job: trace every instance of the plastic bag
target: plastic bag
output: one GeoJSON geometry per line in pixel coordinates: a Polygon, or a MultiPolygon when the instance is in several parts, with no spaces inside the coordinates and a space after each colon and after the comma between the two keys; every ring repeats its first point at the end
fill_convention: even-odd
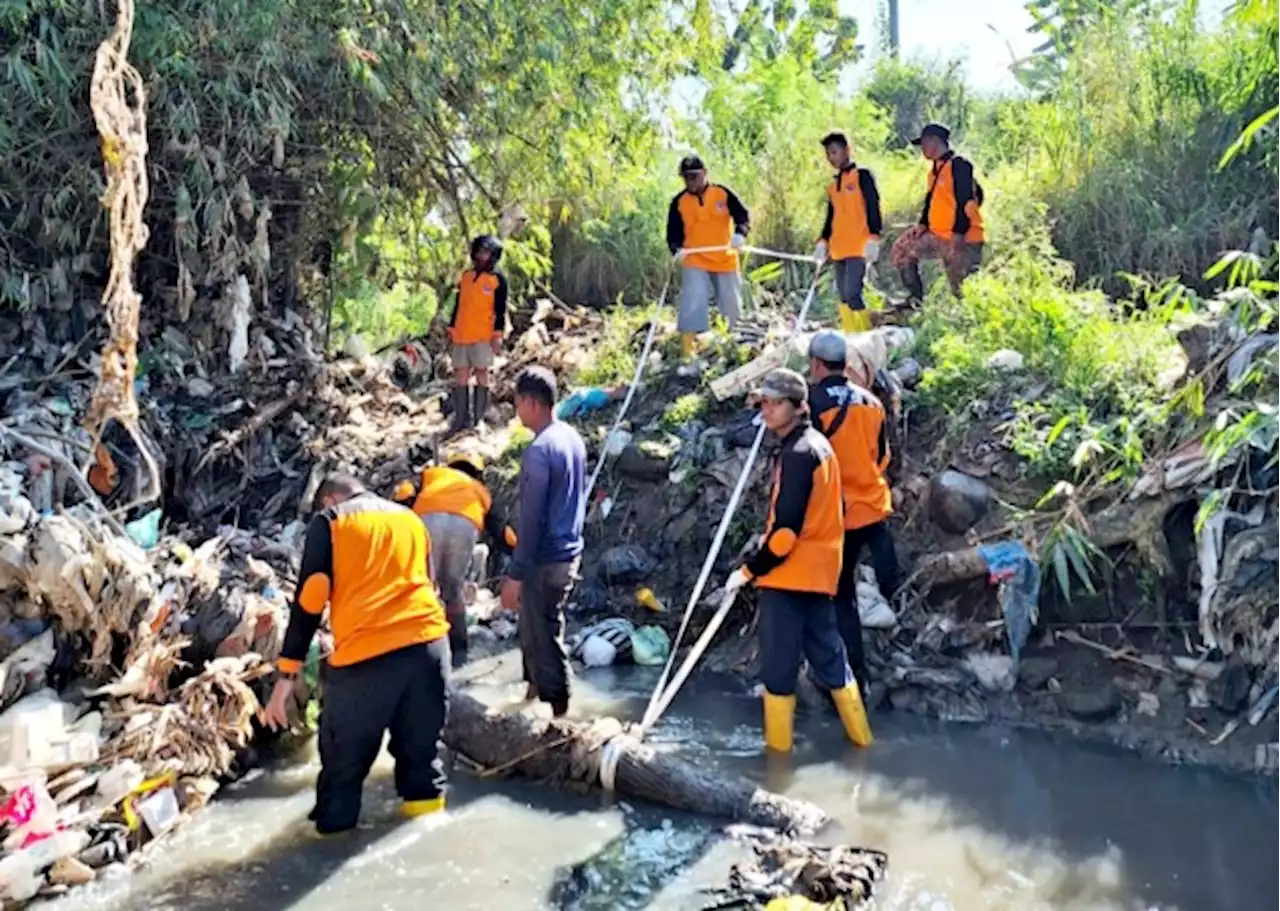
{"type": "Polygon", "coordinates": [[[664,664],[669,656],[671,647],[670,639],[665,630],[660,627],[651,625],[637,628],[631,637],[632,654],[635,664],[645,666],[656,666],[664,664]]]}

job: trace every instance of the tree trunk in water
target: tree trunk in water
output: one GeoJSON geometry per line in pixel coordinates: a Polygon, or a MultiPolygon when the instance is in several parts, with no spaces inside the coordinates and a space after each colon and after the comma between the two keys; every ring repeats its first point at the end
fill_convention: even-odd
{"type": "MultiPolygon", "coordinates": [[[[599,765],[604,745],[623,730],[621,724],[609,718],[590,724],[492,710],[473,697],[455,690],[451,695],[449,720],[443,735],[447,746],[493,771],[517,771],[528,778],[599,787],[599,765]]],[[[692,812],[778,829],[812,833],[828,821],[827,815],[814,805],[768,792],[749,782],[696,766],[671,754],[661,753],[624,735],[614,740],[618,754],[614,785],[616,793],[692,812]]]]}

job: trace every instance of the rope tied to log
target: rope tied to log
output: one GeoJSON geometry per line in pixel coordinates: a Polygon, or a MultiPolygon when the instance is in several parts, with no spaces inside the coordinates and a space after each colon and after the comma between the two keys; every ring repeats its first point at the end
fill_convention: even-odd
{"type": "Polygon", "coordinates": [[[139,429],[139,410],[134,391],[141,296],[134,288],[132,278],[135,257],[147,244],[149,233],[142,214],[150,192],[145,162],[148,153],[145,86],[140,75],[127,59],[134,21],[134,0],[117,0],[118,14],[112,34],[97,48],[90,86],[90,105],[101,140],[106,189],[102,201],[109,214],[110,272],[102,300],[110,334],[102,351],[99,379],[88,410],[86,425],[97,445],[109,421],[116,420],[129,432],[148,473],[147,493],[142,502],[159,496],[159,472],[139,429]]]}
{"type": "Polygon", "coordinates": [[[622,755],[628,747],[639,747],[639,740],[620,722],[613,718],[602,718],[595,721],[585,730],[578,733],[571,744],[570,773],[572,778],[590,783],[599,782],[604,790],[612,793],[615,789],[617,768],[622,755]]]}

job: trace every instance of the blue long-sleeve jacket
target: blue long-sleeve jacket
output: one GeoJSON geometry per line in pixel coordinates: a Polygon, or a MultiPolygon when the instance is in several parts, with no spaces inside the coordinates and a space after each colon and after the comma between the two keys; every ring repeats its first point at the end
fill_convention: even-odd
{"type": "Polygon", "coordinates": [[[579,434],[568,424],[555,420],[538,433],[522,458],[520,481],[520,511],[516,547],[508,572],[512,579],[524,580],[536,566],[568,562],[580,555],[583,549],[583,533],[587,476],[585,446],[579,434]]]}

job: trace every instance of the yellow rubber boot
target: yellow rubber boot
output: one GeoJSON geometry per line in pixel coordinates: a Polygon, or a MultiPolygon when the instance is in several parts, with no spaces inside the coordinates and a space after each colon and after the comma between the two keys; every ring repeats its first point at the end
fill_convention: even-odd
{"type": "Polygon", "coordinates": [[[776,695],[766,691],[763,695],[764,719],[764,738],[767,749],[785,753],[790,752],[793,746],[793,730],[796,699],[794,695],[784,696],[776,695]]]}
{"type": "Polygon", "coordinates": [[[680,356],[682,361],[686,362],[692,360],[696,352],[696,335],[693,333],[681,333],[681,339],[680,356]]]}
{"type": "Polygon", "coordinates": [[[855,681],[840,689],[832,690],[832,696],[844,728],[851,741],[859,747],[869,747],[875,741],[858,686],[855,681]]]}
{"type": "Polygon", "coordinates": [[[842,332],[847,333],[864,332],[871,330],[871,322],[869,312],[865,310],[855,310],[842,303],[839,307],[842,332]]]}
{"type": "Polygon", "coordinates": [[[402,805],[402,815],[408,818],[414,818],[441,812],[445,809],[445,797],[442,795],[432,799],[409,801],[404,801],[402,805]]]}

